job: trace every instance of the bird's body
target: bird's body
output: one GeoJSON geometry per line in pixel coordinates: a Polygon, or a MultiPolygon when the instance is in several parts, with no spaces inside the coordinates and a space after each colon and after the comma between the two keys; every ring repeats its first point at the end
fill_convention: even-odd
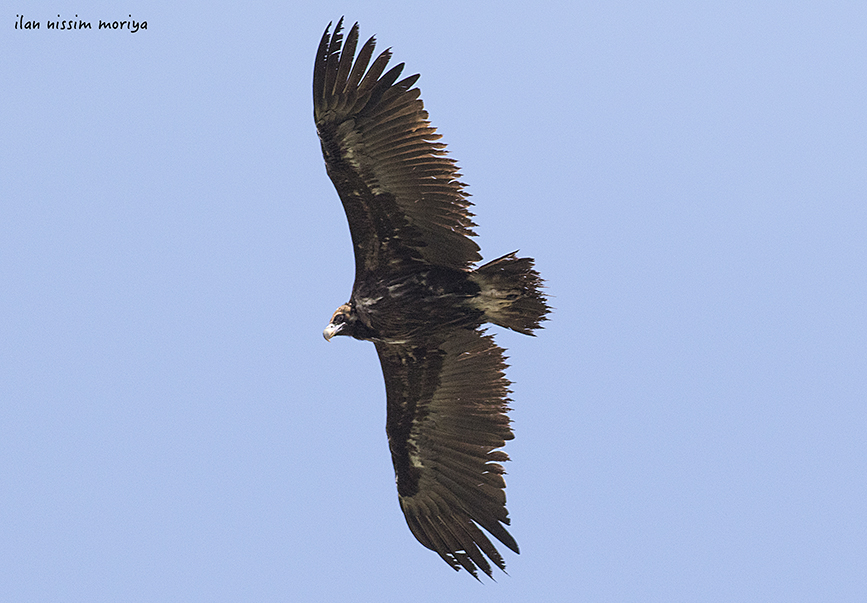
{"type": "Polygon", "coordinates": [[[387,407],[386,429],[395,472],[399,501],[411,531],[422,544],[438,553],[450,566],[476,574],[476,566],[491,576],[490,559],[503,570],[504,562],[479,525],[516,553],[519,546],[503,526],[510,522],[506,511],[502,462],[509,459],[500,449],[513,436],[506,413],[509,391],[502,351],[482,329],[487,322],[532,335],[549,310],[540,291],[541,280],[530,259],[512,253],[474,269],[481,257],[474,241],[468,200],[456,168],[427,119],[413,76],[397,82],[403,64],[384,72],[391,53],[386,50],[370,64],[375,43],[372,37],[354,57],[359,31],[356,23],[342,45],[341,20],[331,36],[326,28],[314,66],[314,116],[327,169],[347,213],[356,261],[356,276],[349,302],[339,307],[323,333],[327,339],[340,334],[374,342],[386,381],[387,407]]]}

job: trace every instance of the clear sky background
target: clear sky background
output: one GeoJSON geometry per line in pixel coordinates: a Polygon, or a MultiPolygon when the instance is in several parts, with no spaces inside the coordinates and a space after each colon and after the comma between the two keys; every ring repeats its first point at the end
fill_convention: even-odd
{"type": "Polygon", "coordinates": [[[866,601],[867,593],[867,12],[862,2],[364,2],[259,3],[64,2],[4,2],[0,25],[0,595],[3,601],[665,601],[866,601]],[[506,553],[509,574],[481,583],[454,571],[413,539],[399,510],[384,430],[384,386],[373,345],[343,338],[326,343],[320,331],[350,292],[354,267],[346,217],[325,171],[312,119],[312,63],[324,27],[344,14],[421,76],[423,99],[472,192],[483,253],[488,260],[516,249],[536,259],[556,311],[536,339],[492,328],[510,357],[516,439],[508,445],[508,504],[521,555],[506,553]],[[45,30],[57,13],[67,18],[148,21],[140,32],[45,30]],[[43,23],[40,31],[14,30],[17,14],[43,23]]]}

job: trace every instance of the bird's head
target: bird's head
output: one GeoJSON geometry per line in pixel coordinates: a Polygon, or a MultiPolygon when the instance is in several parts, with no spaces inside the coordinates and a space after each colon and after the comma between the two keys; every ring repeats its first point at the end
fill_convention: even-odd
{"type": "Polygon", "coordinates": [[[327,341],[336,335],[351,335],[351,325],[355,322],[356,317],[349,304],[343,304],[333,314],[329,323],[323,331],[323,335],[327,341]]]}

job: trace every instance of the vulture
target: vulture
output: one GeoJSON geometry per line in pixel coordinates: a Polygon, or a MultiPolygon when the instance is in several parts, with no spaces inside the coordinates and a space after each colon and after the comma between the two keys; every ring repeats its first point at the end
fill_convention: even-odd
{"type": "Polygon", "coordinates": [[[517,554],[519,546],[504,526],[509,525],[502,463],[509,458],[501,449],[513,436],[507,412],[510,400],[503,351],[483,329],[487,322],[532,336],[549,311],[532,258],[519,258],[516,251],[474,268],[482,258],[474,238],[471,204],[457,168],[428,120],[414,75],[400,79],[403,63],[387,69],[390,49],[374,57],[375,40],[373,36],[358,50],[358,23],[343,38],[341,18],[331,34],[327,26],[316,53],[313,77],[314,117],[328,176],[334,184],[348,220],[355,261],[355,278],[349,301],[336,309],[323,333],[327,341],[338,335],[374,342],[385,382],[387,411],[386,430],[393,465],[400,508],[413,535],[458,572],[462,567],[478,579],[477,569],[492,577],[491,562],[505,572],[505,561],[483,530],[517,554]]]}

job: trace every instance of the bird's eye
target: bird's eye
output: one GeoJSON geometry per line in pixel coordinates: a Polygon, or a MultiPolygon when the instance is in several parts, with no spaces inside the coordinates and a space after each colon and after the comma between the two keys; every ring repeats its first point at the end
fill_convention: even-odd
{"type": "Polygon", "coordinates": [[[342,313],[335,315],[332,321],[335,324],[341,324],[346,322],[346,315],[342,313]]]}

